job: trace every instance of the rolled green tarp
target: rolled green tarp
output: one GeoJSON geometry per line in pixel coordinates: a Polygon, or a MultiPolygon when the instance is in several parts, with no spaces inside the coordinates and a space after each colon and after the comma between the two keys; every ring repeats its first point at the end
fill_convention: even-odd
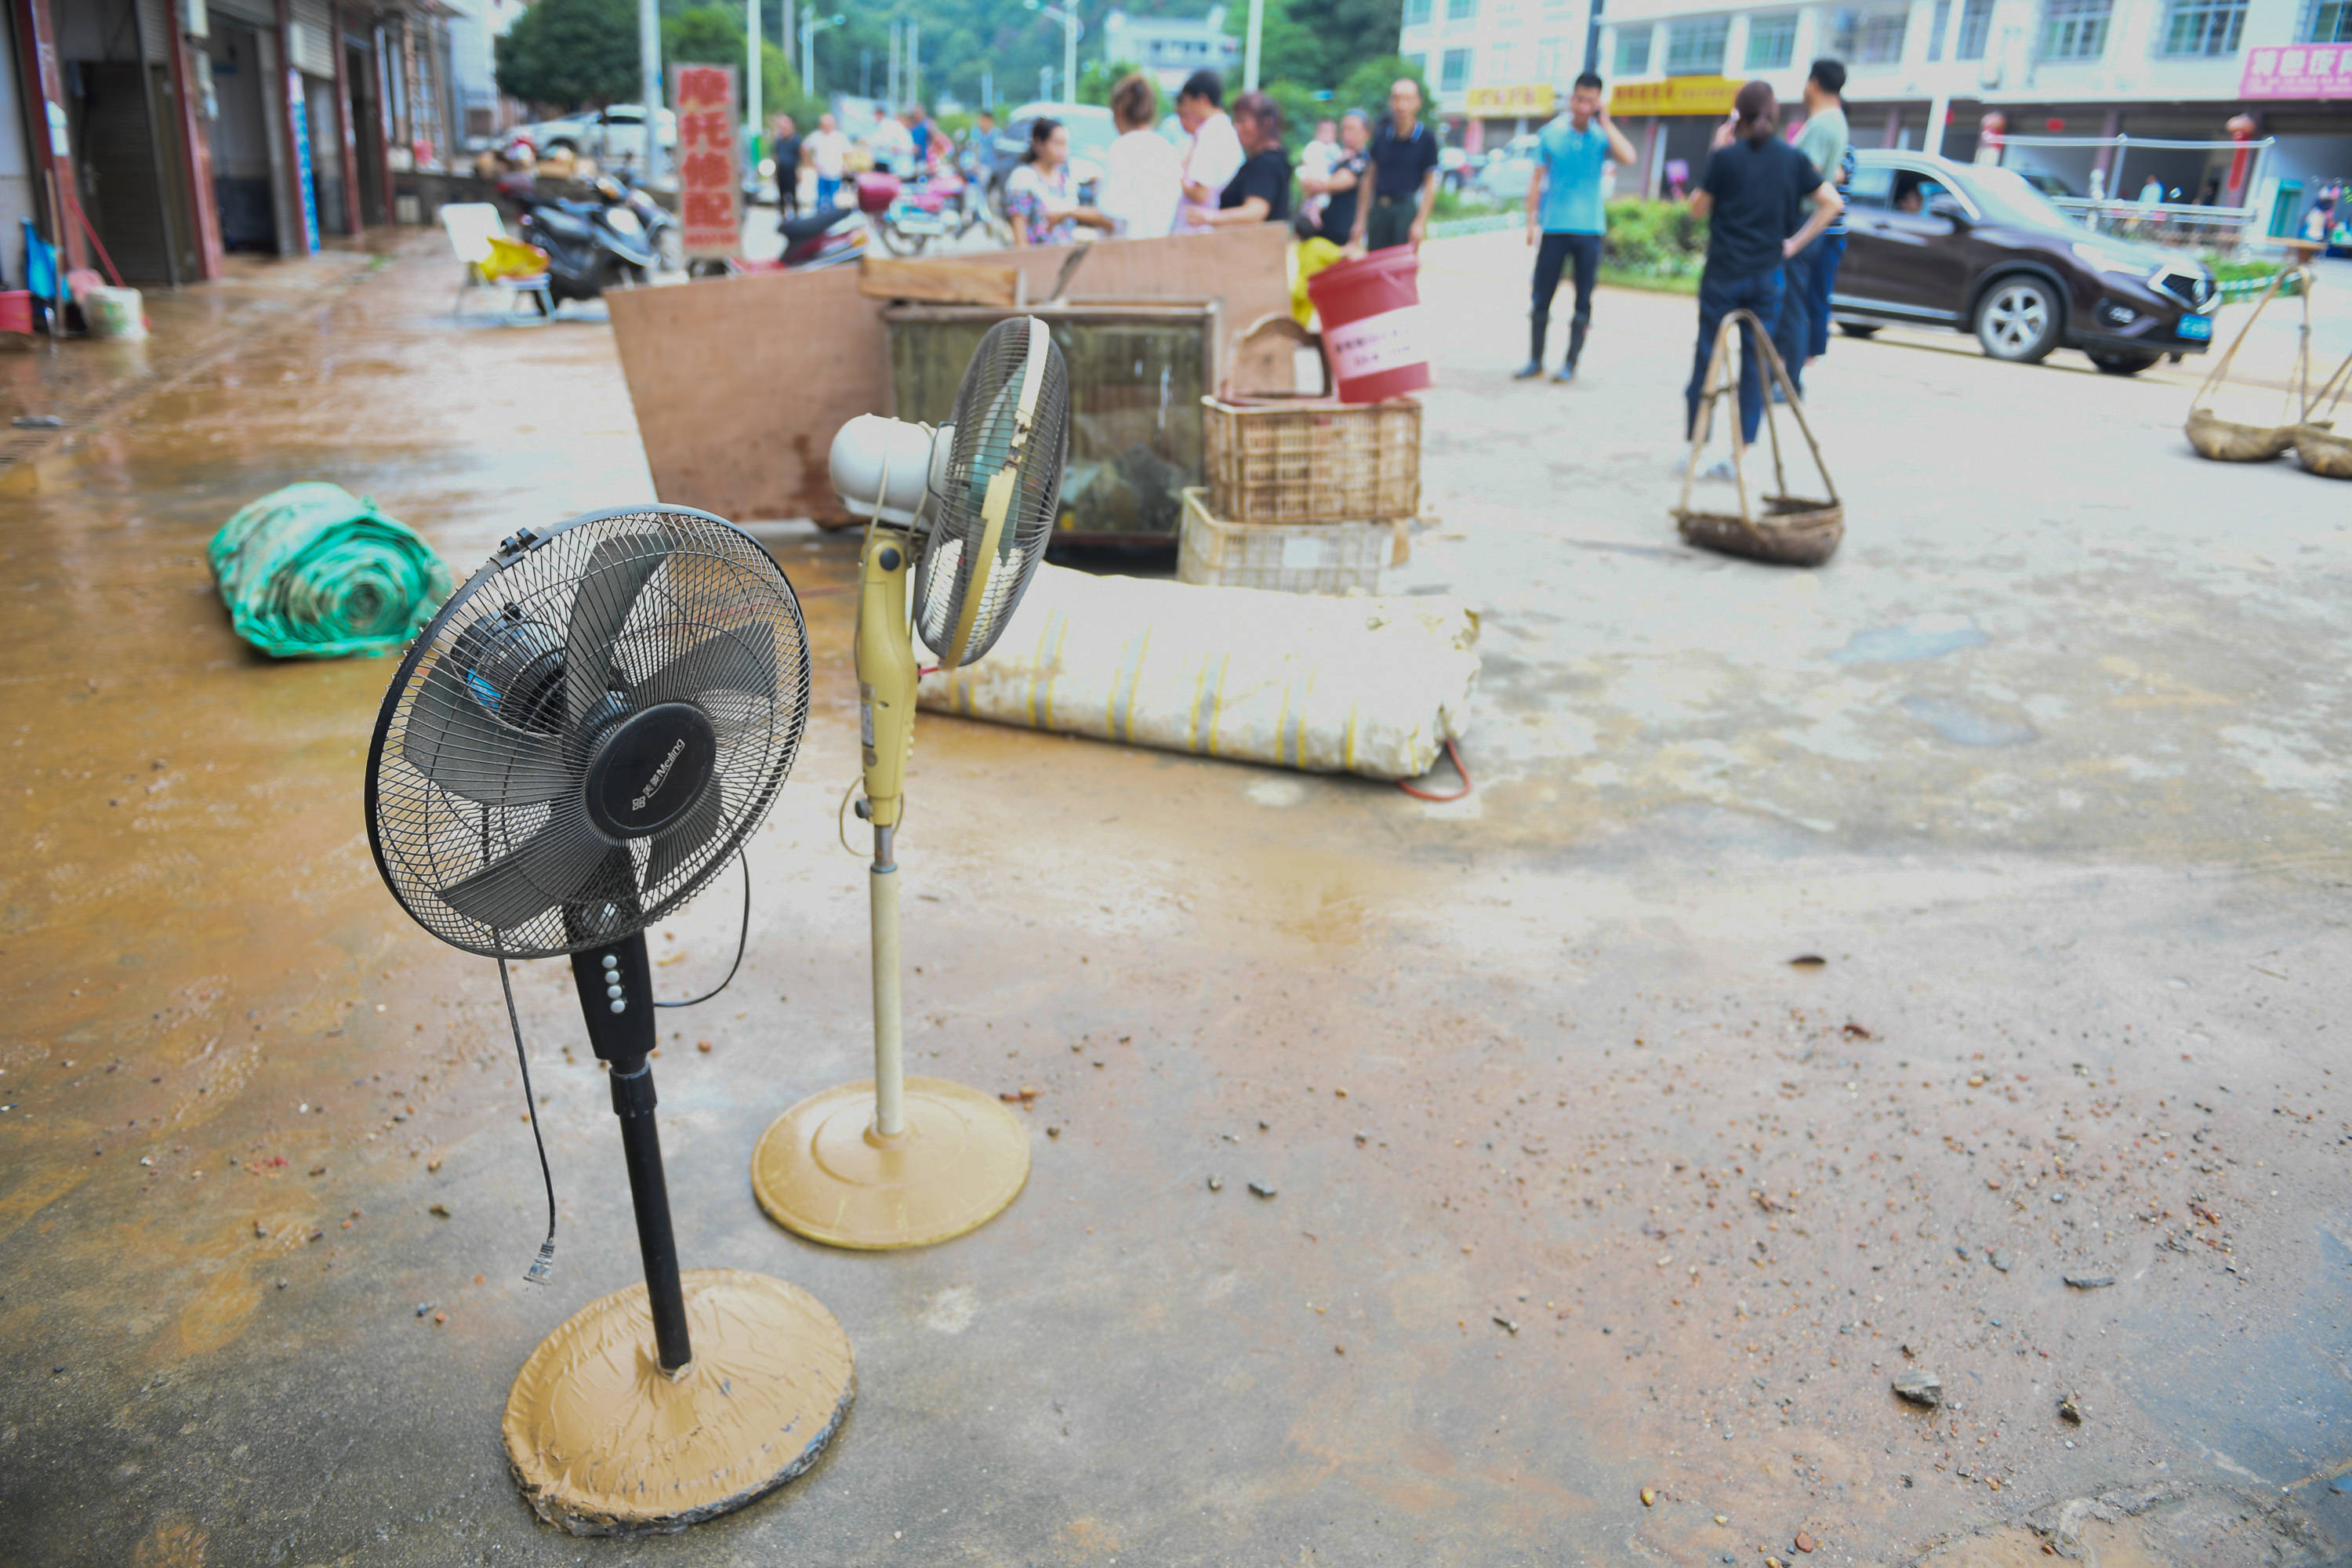
{"type": "Polygon", "coordinates": [[[273,657],[326,658],[398,649],[425,623],[452,590],[451,575],[432,550],[415,531],[331,482],[293,484],[252,502],[231,518],[209,543],[209,559],[235,628],[246,640],[273,657]]]}

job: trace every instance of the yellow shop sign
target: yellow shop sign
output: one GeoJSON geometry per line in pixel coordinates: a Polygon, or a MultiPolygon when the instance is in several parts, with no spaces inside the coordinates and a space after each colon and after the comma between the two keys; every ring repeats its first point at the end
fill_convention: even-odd
{"type": "Polygon", "coordinates": [[[1465,111],[1472,117],[1550,116],[1555,109],[1555,89],[1549,81],[1469,89],[1465,98],[1465,111]]]}
{"type": "Polygon", "coordinates": [[[1671,77],[1662,81],[1618,85],[1610,92],[1609,111],[1612,117],[1663,115],[1666,116],[1722,115],[1730,111],[1741,82],[1719,76],[1671,77]]]}

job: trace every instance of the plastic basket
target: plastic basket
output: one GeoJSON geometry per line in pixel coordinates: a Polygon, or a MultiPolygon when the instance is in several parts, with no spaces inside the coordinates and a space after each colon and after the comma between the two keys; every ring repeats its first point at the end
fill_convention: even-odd
{"type": "Polygon", "coordinates": [[[1321,523],[1412,517],[1419,511],[1422,407],[1410,398],[1372,405],[1318,402],[1234,404],[1212,396],[1203,399],[1203,456],[1212,505],[1218,515],[1253,523],[1321,523]]]}
{"type": "Polygon", "coordinates": [[[1213,514],[1236,522],[1318,523],[1388,520],[1416,515],[1420,508],[1421,405],[1408,398],[1376,404],[1345,404],[1331,397],[1328,362],[1321,356],[1321,341],[1285,315],[1265,317],[1237,334],[1228,359],[1227,381],[1215,396],[1202,398],[1203,467],[1213,514]],[[1234,378],[1252,343],[1271,338],[1316,350],[1324,379],[1321,393],[1235,391],[1234,378]]]}
{"type": "Polygon", "coordinates": [[[1203,489],[1185,489],[1177,576],[1181,582],[1201,585],[1243,586],[1294,593],[1339,594],[1357,589],[1377,592],[1382,567],[1389,563],[1401,521],[1354,521],[1307,524],[1242,523],[1219,520],[1208,508],[1203,489]]]}

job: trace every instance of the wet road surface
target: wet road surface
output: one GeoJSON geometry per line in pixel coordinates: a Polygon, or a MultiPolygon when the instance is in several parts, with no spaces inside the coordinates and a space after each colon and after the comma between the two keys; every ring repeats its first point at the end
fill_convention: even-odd
{"type": "MultiPolygon", "coordinates": [[[[1664,517],[1689,301],[1606,290],[1578,386],[1517,388],[1516,241],[1433,247],[1425,283],[1453,344],[1429,421],[1430,530],[1395,586],[1462,593],[1484,613],[1486,665],[1465,802],[925,718],[901,839],[912,1064],[997,1091],[1034,1086],[1034,1173],[1012,1210],[975,1236],[915,1255],[851,1256],[798,1243],[761,1216],[745,1179],[752,1142],[785,1105],[862,1072],[868,1047],[864,869],[835,840],[855,757],[848,542],[787,523],[758,529],[805,597],[818,704],[794,776],[753,847],[751,954],[721,999],[667,1022],[656,1078],[684,1261],[774,1272],[824,1300],[856,1345],[859,1398],[826,1458],[778,1497],[676,1539],[581,1542],[540,1527],[507,1481],[496,1420],[515,1368],[557,1321],[637,1271],[616,1138],[562,964],[520,965],[516,982],[562,1206],[555,1283],[521,1284],[544,1215],[494,972],[410,926],[377,882],[359,813],[361,760],[391,661],[273,666],[234,641],[202,561],[204,541],[243,501],[295,479],[333,479],[423,530],[462,574],[507,531],[649,493],[607,329],[455,327],[438,236],[416,236],[390,265],[310,276],[310,301],[0,472],[8,592],[0,688],[16,830],[0,867],[0,942],[13,1019],[0,1044],[0,1559],[51,1564],[677,1562],[2015,1563],[2053,1546],[2106,1563],[2326,1563],[2347,1550],[2347,1110],[2339,1098],[2347,492],[2292,470],[2199,464],[2178,437],[2183,387],[2011,367],[1893,343],[1839,344],[1812,384],[1851,530],[1832,568],[1798,575],[1683,552],[1664,517]],[[1941,1380],[1932,1413],[1889,1392],[1911,1370],[1941,1380]]],[[[738,905],[727,878],[652,938],[662,990],[691,995],[725,972],[738,905]]]]}

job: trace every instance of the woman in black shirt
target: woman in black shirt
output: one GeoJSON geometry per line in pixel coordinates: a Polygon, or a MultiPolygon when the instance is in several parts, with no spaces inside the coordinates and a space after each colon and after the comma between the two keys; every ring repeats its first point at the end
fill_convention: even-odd
{"type": "MultiPolygon", "coordinates": [[[[1844,205],[1804,155],[1774,135],[1778,101],[1767,82],[1749,81],[1738,91],[1733,118],[1719,129],[1698,190],[1691,198],[1691,213],[1710,222],[1709,246],[1699,293],[1699,337],[1692,378],[1686,390],[1686,437],[1695,436],[1705,381],[1719,325],[1726,315],[1741,308],[1753,311],[1769,337],[1777,319],[1783,286],[1782,263],[1813,239],[1844,205]],[[1813,209],[1800,227],[1793,222],[1801,200],[1810,198],[1813,209]]],[[[1742,333],[1742,369],[1738,397],[1744,438],[1753,444],[1759,431],[1765,389],[1759,352],[1752,330],[1742,333]]]]}
{"type": "Polygon", "coordinates": [[[1227,226],[1287,220],[1291,210],[1292,169],[1282,139],[1282,113],[1278,105],[1265,93],[1252,91],[1237,96],[1229,111],[1248,158],[1221,193],[1218,211],[1202,216],[1212,226],[1227,226]]]}

